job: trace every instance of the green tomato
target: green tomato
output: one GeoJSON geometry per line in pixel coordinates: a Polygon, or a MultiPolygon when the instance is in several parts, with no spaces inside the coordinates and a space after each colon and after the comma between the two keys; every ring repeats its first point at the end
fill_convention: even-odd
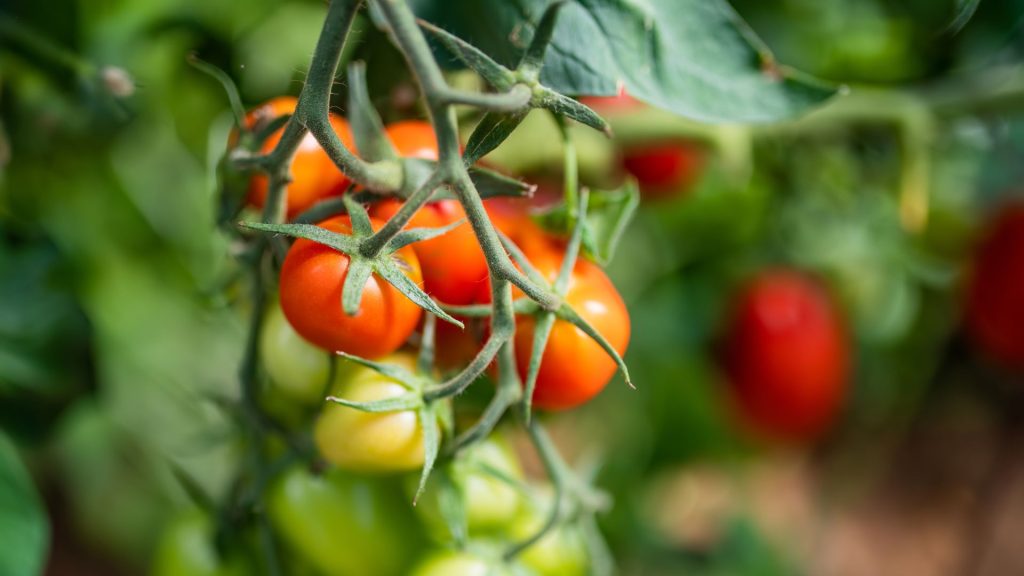
{"type": "MultiPolygon", "coordinates": [[[[522,552],[518,557],[521,562],[541,576],[584,576],[588,570],[588,554],[586,541],[582,532],[575,524],[561,526],[548,532],[543,538],[522,552]]],[[[553,501],[551,495],[545,491],[539,491],[535,496],[534,501],[512,526],[511,531],[515,539],[526,539],[535,534],[546,523],[553,501]]]]}
{"type": "Polygon", "coordinates": [[[524,571],[521,567],[505,565],[496,559],[491,559],[484,555],[468,551],[443,550],[432,553],[420,561],[412,571],[412,576],[524,576],[529,573],[524,571]]]}
{"type": "Polygon", "coordinates": [[[271,486],[267,499],[267,509],[273,524],[284,541],[318,570],[329,576],[396,576],[406,574],[409,563],[420,550],[422,539],[412,528],[415,524],[400,488],[385,479],[354,476],[338,469],[331,469],[318,476],[300,465],[289,470],[271,486]]]}
{"type": "MultiPolygon", "coordinates": [[[[470,538],[504,534],[520,512],[524,497],[516,486],[488,471],[493,470],[516,482],[523,481],[523,473],[511,447],[504,438],[496,435],[469,448],[452,463],[449,470],[456,489],[462,497],[466,518],[466,528],[470,538]]],[[[442,543],[451,541],[452,537],[440,511],[440,489],[438,481],[433,480],[428,485],[415,510],[425,525],[429,534],[442,543]]],[[[419,478],[410,478],[409,487],[414,491],[419,478]]]]}
{"type": "MultiPolygon", "coordinates": [[[[311,344],[297,334],[285,317],[275,297],[275,303],[267,310],[260,336],[260,355],[264,368],[273,384],[272,392],[290,400],[306,404],[315,404],[323,401],[323,393],[326,388],[332,355],[328,352],[311,344]]],[[[339,360],[339,370],[343,361],[339,360]]]]}
{"type": "MultiPolygon", "coordinates": [[[[322,456],[330,462],[344,469],[363,472],[392,472],[413,470],[422,466],[424,461],[423,431],[419,416],[415,410],[383,413],[368,413],[337,404],[326,405],[314,426],[314,440],[322,456]]],[[[356,365],[332,392],[336,396],[357,402],[367,402],[400,396],[409,392],[404,386],[369,368],[356,365]]],[[[416,358],[412,354],[398,353],[385,358],[381,362],[399,365],[411,371],[416,369],[416,358]]]]}
{"type": "Polygon", "coordinates": [[[214,526],[209,516],[198,509],[191,509],[173,519],[165,528],[157,545],[151,572],[151,576],[244,576],[249,573],[240,557],[234,555],[223,559],[214,546],[214,526]]]}

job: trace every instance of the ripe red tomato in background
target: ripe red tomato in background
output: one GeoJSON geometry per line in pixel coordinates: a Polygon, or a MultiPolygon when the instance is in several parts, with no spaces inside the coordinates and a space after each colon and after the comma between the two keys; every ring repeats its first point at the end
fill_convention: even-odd
{"type": "Polygon", "coordinates": [[[744,287],[736,301],[726,334],[725,367],[743,418],[759,432],[771,438],[786,440],[812,440],[823,434],[835,420],[843,404],[850,372],[850,344],[843,321],[828,294],[816,281],[799,272],[791,270],[770,270],[761,273],[744,287]]]}
{"type": "MultiPolygon", "coordinates": [[[[621,166],[623,171],[635,177],[643,197],[648,200],[669,199],[686,193],[695,185],[704,170],[705,152],[698,144],[684,140],[656,140],[651,142],[635,143],[624,146],[621,152],[621,166]]],[[[611,116],[626,115],[643,110],[647,105],[627,94],[623,88],[617,96],[580,98],[581,102],[593,108],[597,112],[611,116]]]]}
{"type": "MultiPolygon", "coordinates": [[[[481,283],[485,282],[488,271],[485,257],[468,222],[463,224],[441,236],[413,244],[412,247],[421,263],[425,291],[436,299],[447,304],[460,305],[471,303],[481,283]]],[[[421,121],[407,121],[388,125],[386,132],[401,156],[436,160],[438,152],[434,131],[429,123],[421,121]]],[[[466,217],[464,210],[457,200],[442,200],[428,204],[416,212],[408,224],[408,228],[426,227],[435,228],[448,225],[466,217]]],[[[377,219],[388,220],[401,208],[401,201],[387,200],[374,205],[372,213],[377,219]]]]}
{"type": "Polygon", "coordinates": [[[993,218],[976,249],[967,293],[966,312],[966,325],[972,339],[982,351],[996,361],[1016,370],[1024,370],[1024,203],[1017,202],[1004,207],[993,218]]]}
{"type": "MultiPolygon", "coordinates": [[[[279,288],[281,307],[288,321],[301,336],[313,344],[330,351],[341,351],[369,358],[376,358],[392,352],[401,346],[414,330],[421,316],[421,309],[388,283],[374,275],[365,283],[359,312],[353,316],[346,315],[342,308],[342,290],[350,257],[327,246],[300,238],[293,244],[282,265],[279,288]]],[[[414,283],[421,283],[420,265],[412,249],[406,246],[393,255],[404,262],[405,272],[414,283]]],[[[338,233],[351,233],[351,224],[347,215],[320,222],[319,227],[338,233]]],[[[377,230],[383,223],[371,218],[372,227],[377,230]]]]}
{"type": "MultiPolygon", "coordinates": [[[[287,216],[290,220],[322,199],[342,193],[348,183],[348,179],[337,167],[312,135],[307,133],[300,144],[291,167],[293,180],[287,187],[287,216]]],[[[257,123],[268,122],[280,116],[294,112],[297,101],[293,96],[274,98],[249,112],[246,117],[246,125],[252,129],[257,123]]],[[[254,174],[250,181],[249,194],[250,203],[262,209],[268,193],[268,177],[263,174],[254,174]]],[[[335,131],[348,148],[354,150],[354,140],[348,123],[342,118],[331,115],[330,120],[335,131]]],[[[262,143],[260,151],[265,154],[273,150],[283,133],[283,127],[273,133],[262,143]]]]}

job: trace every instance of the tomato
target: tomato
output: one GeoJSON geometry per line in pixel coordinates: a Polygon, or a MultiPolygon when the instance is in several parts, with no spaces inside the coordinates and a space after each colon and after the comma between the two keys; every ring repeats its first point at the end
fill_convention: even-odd
{"type": "MultiPolygon", "coordinates": [[[[523,551],[518,558],[521,563],[534,571],[540,576],[583,576],[588,573],[588,549],[582,532],[576,524],[569,524],[560,526],[547,533],[544,537],[523,551]]],[[[535,491],[533,501],[513,524],[511,529],[514,539],[522,540],[533,536],[547,521],[553,501],[550,491],[545,489],[535,491]]]]}
{"type": "Polygon", "coordinates": [[[214,526],[210,517],[205,513],[197,509],[191,509],[178,515],[165,526],[157,545],[153,560],[151,576],[244,576],[250,573],[241,555],[220,556],[214,544],[214,526]]]}
{"type": "Polygon", "coordinates": [[[417,533],[409,528],[416,523],[401,496],[401,489],[380,478],[366,478],[352,475],[338,469],[331,469],[317,476],[302,465],[286,471],[269,489],[266,501],[267,511],[275,529],[289,546],[324,574],[331,576],[392,576],[405,575],[422,542],[417,533]]]}
{"type": "MultiPolygon", "coordinates": [[[[279,288],[281,308],[295,331],[308,341],[325,350],[340,351],[369,358],[375,358],[391,353],[403,344],[416,327],[421,315],[421,309],[390,284],[375,275],[365,284],[360,307],[356,315],[350,317],[342,310],[342,289],[349,261],[348,256],[327,246],[300,238],[293,244],[282,265],[279,288]]],[[[405,272],[414,283],[421,283],[420,266],[412,248],[406,247],[393,254],[404,264],[405,272]]],[[[320,222],[319,227],[338,233],[351,233],[351,225],[347,215],[320,222]]],[[[381,222],[371,218],[371,225],[376,229],[381,226],[381,222]]]]}
{"type": "Polygon", "coordinates": [[[636,178],[642,196],[647,199],[666,199],[675,197],[690,190],[701,174],[704,163],[704,154],[702,149],[694,144],[683,141],[630,146],[622,151],[622,165],[624,170],[636,178]]]}
{"type": "Polygon", "coordinates": [[[809,440],[818,437],[830,427],[842,406],[850,370],[850,345],[843,321],[829,296],[817,282],[799,272],[790,270],[769,270],[755,277],[741,292],[735,304],[735,309],[727,329],[725,347],[726,370],[736,395],[742,416],[756,429],[769,437],[790,440],[809,440]]]}
{"type": "MultiPolygon", "coordinates": [[[[425,291],[439,301],[450,304],[461,305],[470,304],[480,284],[487,278],[488,270],[485,256],[468,221],[441,236],[414,244],[413,248],[421,264],[425,291]]],[[[406,121],[387,126],[387,134],[401,156],[436,160],[438,152],[434,131],[430,124],[422,121],[406,121]]],[[[414,215],[408,224],[410,228],[426,227],[437,228],[465,219],[466,215],[460,203],[455,200],[443,200],[427,204],[414,215]]],[[[394,200],[386,200],[375,205],[371,211],[375,217],[382,220],[390,219],[401,207],[401,203],[394,200]]]]}
{"type": "MultiPolygon", "coordinates": [[[[291,219],[326,197],[342,194],[349,180],[337,167],[312,135],[308,132],[303,138],[294,157],[291,169],[293,180],[287,187],[287,217],[291,219]]],[[[268,122],[280,116],[294,112],[297,101],[294,97],[280,97],[271,100],[250,112],[246,117],[246,124],[250,128],[261,122],[268,122]]],[[[249,197],[252,204],[262,209],[268,192],[268,177],[263,174],[255,174],[250,181],[249,197]]],[[[350,150],[354,150],[354,139],[348,124],[344,119],[331,115],[330,123],[341,140],[350,150]]],[[[265,154],[273,150],[284,131],[283,127],[266,138],[262,144],[260,151],[265,154]]]]}
{"type": "MultiPolygon", "coordinates": [[[[563,320],[557,320],[552,328],[542,359],[533,397],[533,405],[542,409],[557,410],[572,408],[590,400],[602,390],[617,370],[617,366],[601,346],[573,324],[563,320]]],[[[581,257],[573,269],[564,299],[576,312],[594,328],[621,354],[625,353],[630,334],[630,319],[625,305],[611,281],[597,265],[581,257]]],[[[564,248],[561,242],[538,233],[524,236],[520,243],[523,252],[536,269],[552,283],[556,279],[564,254],[564,248]]],[[[522,316],[517,319],[515,339],[515,350],[518,372],[525,379],[529,364],[535,325],[533,316],[522,316]]]]}
{"type": "MultiPolygon", "coordinates": [[[[492,469],[515,481],[523,481],[523,473],[510,445],[501,436],[494,436],[470,447],[452,463],[451,477],[463,498],[463,504],[466,514],[466,527],[470,538],[503,533],[519,512],[523,498],[517,487],[487,472],[492,469]]],[[[416,512],[426,526],[430,535],[441,542],[449,542],[452,538],[440,512],[439,493],[436,480],[432,480],[416,506],[416,512]]],[[[411,478],[407,488],[415,490],[418,478],[411,478]]]]}
{"type": "Polygon", "coordinates": [[[412,576],[515,576],[523,574],[522,570],[512,566],[503,565],[497,557],[492,559],[484,555],[466,551],[445,550],[434,552],[420,561],[412,571],[412,576]]]}
{"type": "Polygon", "coordinates": [[[1024,372],[1024,203],[1015,203],[1005,207],[994,217],[975,252],[967,294],[966,313],[966,326],[973,341],[987,356],[1011,369],[1024,372]]]}
{"type": "MultiPolygon", "coordinates": [[[[412,470],[422,466],[424,459],[423,430],[417,413],[413,411],[382,413],[369,413],[340,405],[332,404],[325,407],[315,423],[314,439],[319,450],[325,459],[344,469],[373,472],[388,472],[412,470]]],[[[371,369],[361,366],[354,366],[346,380],[331,391],[334,396],[354,401],[365,402],[400,396],[409,392],[406,388],[371,369]]],[[[402,353],[386,357],[382,362],[401,365],[412,372],[416,367],[416,358],[412,354],[402,353]]]]}
{"type": "MultiPolygon", "coordinates": [[[[264,367],[275,388],[286,398],[306,404],[321,403],[331,368],[332,354],[309,343],[298,334],[287,320],[278,304],[274,303],[266,312],[260,337],[260,357],[264,367]]],[[[349,363],[339,358],[335,358],[335,378],[343,376],[349,363]]]]}
{"type": "MultiPolygon", "coordinates": [[[[673,198],[690,190],[697,181],[703,170],[705,162],[705,152],[700,146],[685,140],[669,140],[634,144],[624,147],[621,156],[621,166],[624,171],[636,178],[642,197],[651,200],[673,198]]],[[[579,100],[603,114],[616,115],[630,114],[646,107],[644,103],[627,94],[623,87],[617,96],[603,97],[584,97],[579,100]]]]}

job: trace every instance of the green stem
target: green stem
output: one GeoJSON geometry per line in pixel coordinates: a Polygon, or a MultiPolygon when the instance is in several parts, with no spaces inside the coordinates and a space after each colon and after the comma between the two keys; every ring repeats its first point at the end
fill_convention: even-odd
{"type": "Polygon", "coordinates": [[[543,538],[560,523],[563,496],[570,483],[571,473],[547,434],[534,418],[527,426],[527,430],[549,477],[552,483],[554,494],[551,510],[545,523],[537,532],[526,539],[513,545],[505,552],[504,557],[509,561],[543,538]]]}
{"type": "Polygon", "coordinates": [[[432,173],[430,177],[405,201],[397,212],[376,232],[364,240],[360,246],[360,251],[366,258],[372,258],[376,256],[384,249],[388,242],[404,228],[419,209],[429,201],[441,183],[442,176],[439,170],[432,173]]]}

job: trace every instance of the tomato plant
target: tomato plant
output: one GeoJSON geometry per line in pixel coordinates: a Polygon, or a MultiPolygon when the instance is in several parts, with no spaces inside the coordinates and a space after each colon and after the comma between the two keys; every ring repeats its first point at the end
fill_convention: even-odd
{"type": "MultiPolygon", "coordinates": [[[[311,134],[305,134],[297,150],[291,167],[292,181],[286,188],[287,200],[286,216],[293,218],[310,207],[318,201],[330,196],[341,194],[349,180],[334,164],[311,134]]],[[[281,116],[294,113],[297,100],[292,97],[280,97],[271,100],[249,112],[246,117],[246,126],[251,129],[264,125],[281,116]]],[[[262,174],[255,174],[250,181],[249,198],[256,207],[263,208],[268,192],[268,178],[262,174]]],[[[332,114],[330,122],[334,130],[347,146],[352,147],[354,142],[348,122],[332,114]]],[[[268,136],[263,142],[260,149],[262,153],[270,152],[278,143],[284,129],[280,128],[268,136]]]]}
{"type": "Polygon", "coordinates": [[[1018,370],[1024,369],[1024,273],[1024,204],[1016,203],[1004,207],[993,217],[976,249],[967,292],[966,323],[971,336],[984,353],[1008,367],[1018,370]]]}
{"type": "MultiPolygon", "coordinates": [[[[282,265],[280,280],[280,303],[285,316],[298,333],[310,342],[326,350],[339,351],[370,358],[380,357],[396,350],[413,333],[422,311],[392,286],[375,275],[362,287],[363,295],[358,314],[348,316],[342,309],[342,290],[350,257],[324,245],[300,238],[293,244],[282,265]]],[[[392,256],[400,262],[405,274],[414,282],[419,283],[421,279],[419,263],[411,248],[405,247],[392,256]]],[[[318,224],[321,228],[340,233],[350,233],[352,229],[348,216],[341,216],[318,224]]],[[[371,225],[378,229],[382,223],[371,219],[371,225]]]]}
{"type": "Polygon", "coordinates": [[[414,522],[406,505],[396,496],[401,490],[381,479],[356,476],[334,468],[317,475],[301,465],[287,470],[270,488],[267,497],[267,510],[275,528],[289,545],[324,574],[342,576],[357,574],[388,576],[404,575],[421,545],[418,535],[410,528],[414,522]]]}
{"type": "MultiPolygon", "coordinates": [[[[383,413],[361,412],[349,406],[325,406],[315,425],[314,436],[317,447],[324,458],[338,466],[350,470],[370,472],[385,472],[411,470],[422,466],[424,459],[423,425],[414,410],[383,413]]],[[[401,384],[367,367],[358,366],[352,368],[348,376],[332,390],[332,395],[355,402],[368,402],[407,395],[409,391],[401,384]]],[[[384,362],[415,370],[416,360],[412,355],[401,353],[387,357],[384,362]]]]}
{"type": "Polygon", "coordinates": [[[817,282],[801,273],[790,270],[769,270],[761,273],[747,284],[738,296],[726,331],[725,350],[725,367],[743,416],[756,428],[769,436],[792,440],[815,439],[828,430],[842,408],[850,373],[850,344],[843,321],[831,298],[817,282]]]}

